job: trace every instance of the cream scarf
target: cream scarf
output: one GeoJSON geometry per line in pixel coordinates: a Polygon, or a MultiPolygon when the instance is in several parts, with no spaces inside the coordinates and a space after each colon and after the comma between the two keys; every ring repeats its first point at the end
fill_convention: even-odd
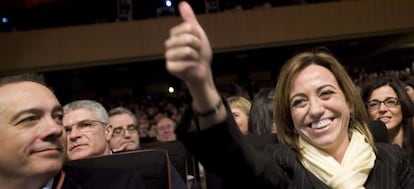
{"type": "Polygon", "coordinates": [[[376,157],[372,147],[365,141],[365,137],[355,129],[352,133],[352,138],[341,163],[337,162],[334,158],[325,152],[315,147],[299,137],[299,144],[303,157],[301,161],[304,166],[322,181],[330,187],[334,189],[363,189],[367,178],[372,168],[373,168],[376,157]]]}

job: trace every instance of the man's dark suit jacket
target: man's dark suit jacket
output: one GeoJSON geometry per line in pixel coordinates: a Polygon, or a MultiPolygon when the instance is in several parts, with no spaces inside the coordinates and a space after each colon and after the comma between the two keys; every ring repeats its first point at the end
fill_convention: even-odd
{"type": "Polygon", "coordinates": [[[54,184],[53,188],[57,188],[60,179],[63,179],[62,189],[125,189],[145,189],[144,183],[139,173],[130,171],[130,172],[120,170],[101,168],[95,168],[81,167],[69,166],[65,165],[61,173],[55,177],[54,184]]]}
{"type": "MultiPolygon", "coordinates": [[[[303,166],[300,161],[298,153],[285,144],[270,144],[265,147],[263,151],[259,151],[249,144],[248,144],[238,128],[234,120],[227,104],[226,105],[227,113],[227,118],[224,122],[202,131],[189,133],[187,131],[193,117],[193,112],[190,107],[184,115],[179,126],[176,131],[178,137],[184,144],[189,152],[191,152],[204,165],[205,169],[219,176],[222,180],[226,188],[284,188],[307,189],[313,188],[318,189],[328,189],[329,187],[320,180],[303,166]]],[[[384,143],[377,143],[376,161],[374,166],[369,175],[364,187],[370,189],[414,188],[414,173],[413,169],[410,165],[406,155],[402,149],[395,145],[384,143]]]]}

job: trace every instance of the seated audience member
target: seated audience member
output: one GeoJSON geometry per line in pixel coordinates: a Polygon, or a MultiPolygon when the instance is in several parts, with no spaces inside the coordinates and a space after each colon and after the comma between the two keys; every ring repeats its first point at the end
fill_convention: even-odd
{"type": "Polygon", "coordinates": [[[47,87],[42,76],[34,73],[22,74],[2,77],[0,80],[0,105],[1,109],[0,120],[1,124],[0,131],[0,146],[4,152],[0,154],[0,188],[5,189],[69,189],[78,188],[99,189],[104,188],[108,189],[129,188],[139,189],[144,187],[140,175],[133,172],[127,172],[104,169],[88,169],[80,167],[62,167],[65,159],[66,143],[66,137],[62,123],[63,111],[61,106],[53,92],[47,87]],[[87,182],[84,178],[88,178],[87,182]]]}
{"type": "Polygon", "coordinates": [[[134,114],[129,110],[123,107],[119,107],[112,109],[108,112],[109,116],[109,121],[108,132],[106,132],[110,147],[113,152],[117,152],[135,150],[140,147],[139,135],[138,130],[138,122],[134,114]]]}
{"type": "Polygon", "coordinates": [[[405,85],[405,89],[411,101],[414,102],[414,77],[409,77],[409,78],[404,80],[405,85]]]}
{"type": "MultiPolygon", "coordinates": [[[[98,102],[91,100],[78,100],[66,104],[63,108],[64,115],[63,118],[63,124],[67,133],[67,140],[68,144],[67,157],[68,160],[73,160],[110,155],[111,153],[108,141],[106,137],[112,135],[111,124],[109,124],[109,117],[104,107],[98,102]]],[[[184,182],[179,175],[176,169],[172,166],[171,172],[173,188],[182,188],[185,186],[184,182]]],[[[134,150],[138,149],[137,145],[134,150]]]]}
{"type": "Polygon", "coordinates": [[[271,143],[278,143],[277,136],[276,126],[275,124],[273,108],[274,90],[273,88],[263,88],[255,95],[253,99],[252,104],[249,115],[248,125],[249,133],[246,137],[247,141],[255,147],[260,150],[268,144],[271,143]]]}
{"type": "Polygon", "coordinates": [[[387,127],[389,140],[391,143],[396,144],[403,148],[406,152],[411,160],[411,163],[414,167],[414,136],[412,119],[414,116],[414,105],[406,92],[404,88],[405,84],[398,79],[390,77],[382,77],[371,81],[364,86],[362,92],[362,97],[366,104],[367,110],[369,115],[372,120],[378,120],[384,122],[386,127],[387,127]]]}
{"type": "Polygon", "coordinates": [[[152,140],[156,140],[157,132],[157,128],[155,120],[154,122],[153,120],[150,124],[148,133],[148,137],[154,139],[152,140]]]}
{"type": "Polygon", "coordinates": [[[251,107],[251,102],[247,99],[243,97],[239,96],[231,96],[226,99],[230,107],[233,116],[240,130],[243,135],[247,135],[248,133],[248,124],[249,114],[251,107]]]}
{"type": "Polygon", "coordinates": [[[149,136],[149,132],[150,126],[149,121],[145,119],[146,120],[140,120],[139,123],[139,129],[138,131],[139,135],[140,145],[144,146],[153,142],[154,138],[149,136]]]}
{"type": "Polygon", "coordinates": [[[179,11],[183,21],[169,31],[170,36],[165,42],[166,67],[169,73],[184,81],[192,96],[191,105],[184,115],[176,131],[178,138],[195,157],[200,160],[206,170],[220,176],[226,188],[365,188],[412,188],[414,184],[414,170],[409,164],[405,151],[396,145],[385,143],[375,143],[368,127],[368,116],[358,90],[344,68],[333,55],[323,49],[302,52],[289,59],[280,72],[275,90],[274,108],[276,124],[280,143],[267,145],[263,151],[256,150],[247,142],[238,128],[227,104],[220,95],[214,83],[211,66],[212,60],[212,51],[207,36],[197,20],[189,4],[182,0],[179,5],[179,11]]]}
{"type": "Polygon", "coordinates": [[[194,175],[191,170],[192,164],[189,162],[193,160],[191,155],[189,155],[183,144],[179,141],[176,140],[176,136],[174,131],[176,127],[176,122],[170,118],[165,116],[159,119],[154,127],[157,129],[156,142],[143,146],[146,149],[151,149],[151,148],[167,150],[173,164],[176,169],[183,179],[183,180],[187,180],[187,175],[194,175]]]}
{"type": "Polygon", "coordinates": [[[176,122],[170,118],[165,116],[163,117],[162,117],[157,121],[156,128],[156,138],[158,142],[167,142],[176,141],[176,136],[174,131],[176,126],[176,122]]]}
{"type": "Polygon", "coordinates": [[[274,93],[274,88],[264,88],[259,90],[259,92],[254,96],[249,115],[248,125],[249,133],[257,135],[273,134],[277,133],[276,127],[274,119],[273,105],[274,93]]]}
{"type": "Polygon", "coordinates": [[[67,160],[73,160],[107,155],[111,153],[106,137],[109,132],[106,128],[109,124],[109,117],[104,107],[98,102],[91,100],[78,100],[66,104],[63,108],[64,113],[63,120],[63,124],[67,134],[67,160]]]}

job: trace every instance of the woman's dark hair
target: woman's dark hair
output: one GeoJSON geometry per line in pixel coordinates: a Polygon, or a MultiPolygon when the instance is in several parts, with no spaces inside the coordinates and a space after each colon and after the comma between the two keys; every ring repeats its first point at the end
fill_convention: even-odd
{"type": "Polygon", "coordinates": [[[249,115],[248,124],[249,133],[259,135],[267,134],[271,134],[272,132],[272,126],[274,122],[273,103],[274,93],[274,89],[272,88],[264,88],[259,90],[259,92],[255,95],[253,99],[252,104],[249,115]]]}

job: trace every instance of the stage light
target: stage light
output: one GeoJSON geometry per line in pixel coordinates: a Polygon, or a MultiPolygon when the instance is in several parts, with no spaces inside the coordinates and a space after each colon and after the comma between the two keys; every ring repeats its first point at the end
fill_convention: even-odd
{"type": "Polygon", "coordinates": [[[174,16],[175,15],[174,0],[161,0],[159,6],[158,8],[157,6],[156,13],[157,17],[172,16],[174,16]]]}
{"type": "Polygon", "coordinates": [[[170,94],[174,93],[175,90],[174,87],[170,86],[168,89],[168,91],[170,94]]]}
{"type": "Polygon", "coordinates": [[[9,22],[8,18],[6,17],[2,17],[2,19],[1,20],[3,24],[5,24],[9,22]]]}
{"type": "Polygon", "coordinates": [[[170,0],[166,0],[165,3],[165,4],[167,7],[171,7],[172,5],[172,1],[170,0]]]}

